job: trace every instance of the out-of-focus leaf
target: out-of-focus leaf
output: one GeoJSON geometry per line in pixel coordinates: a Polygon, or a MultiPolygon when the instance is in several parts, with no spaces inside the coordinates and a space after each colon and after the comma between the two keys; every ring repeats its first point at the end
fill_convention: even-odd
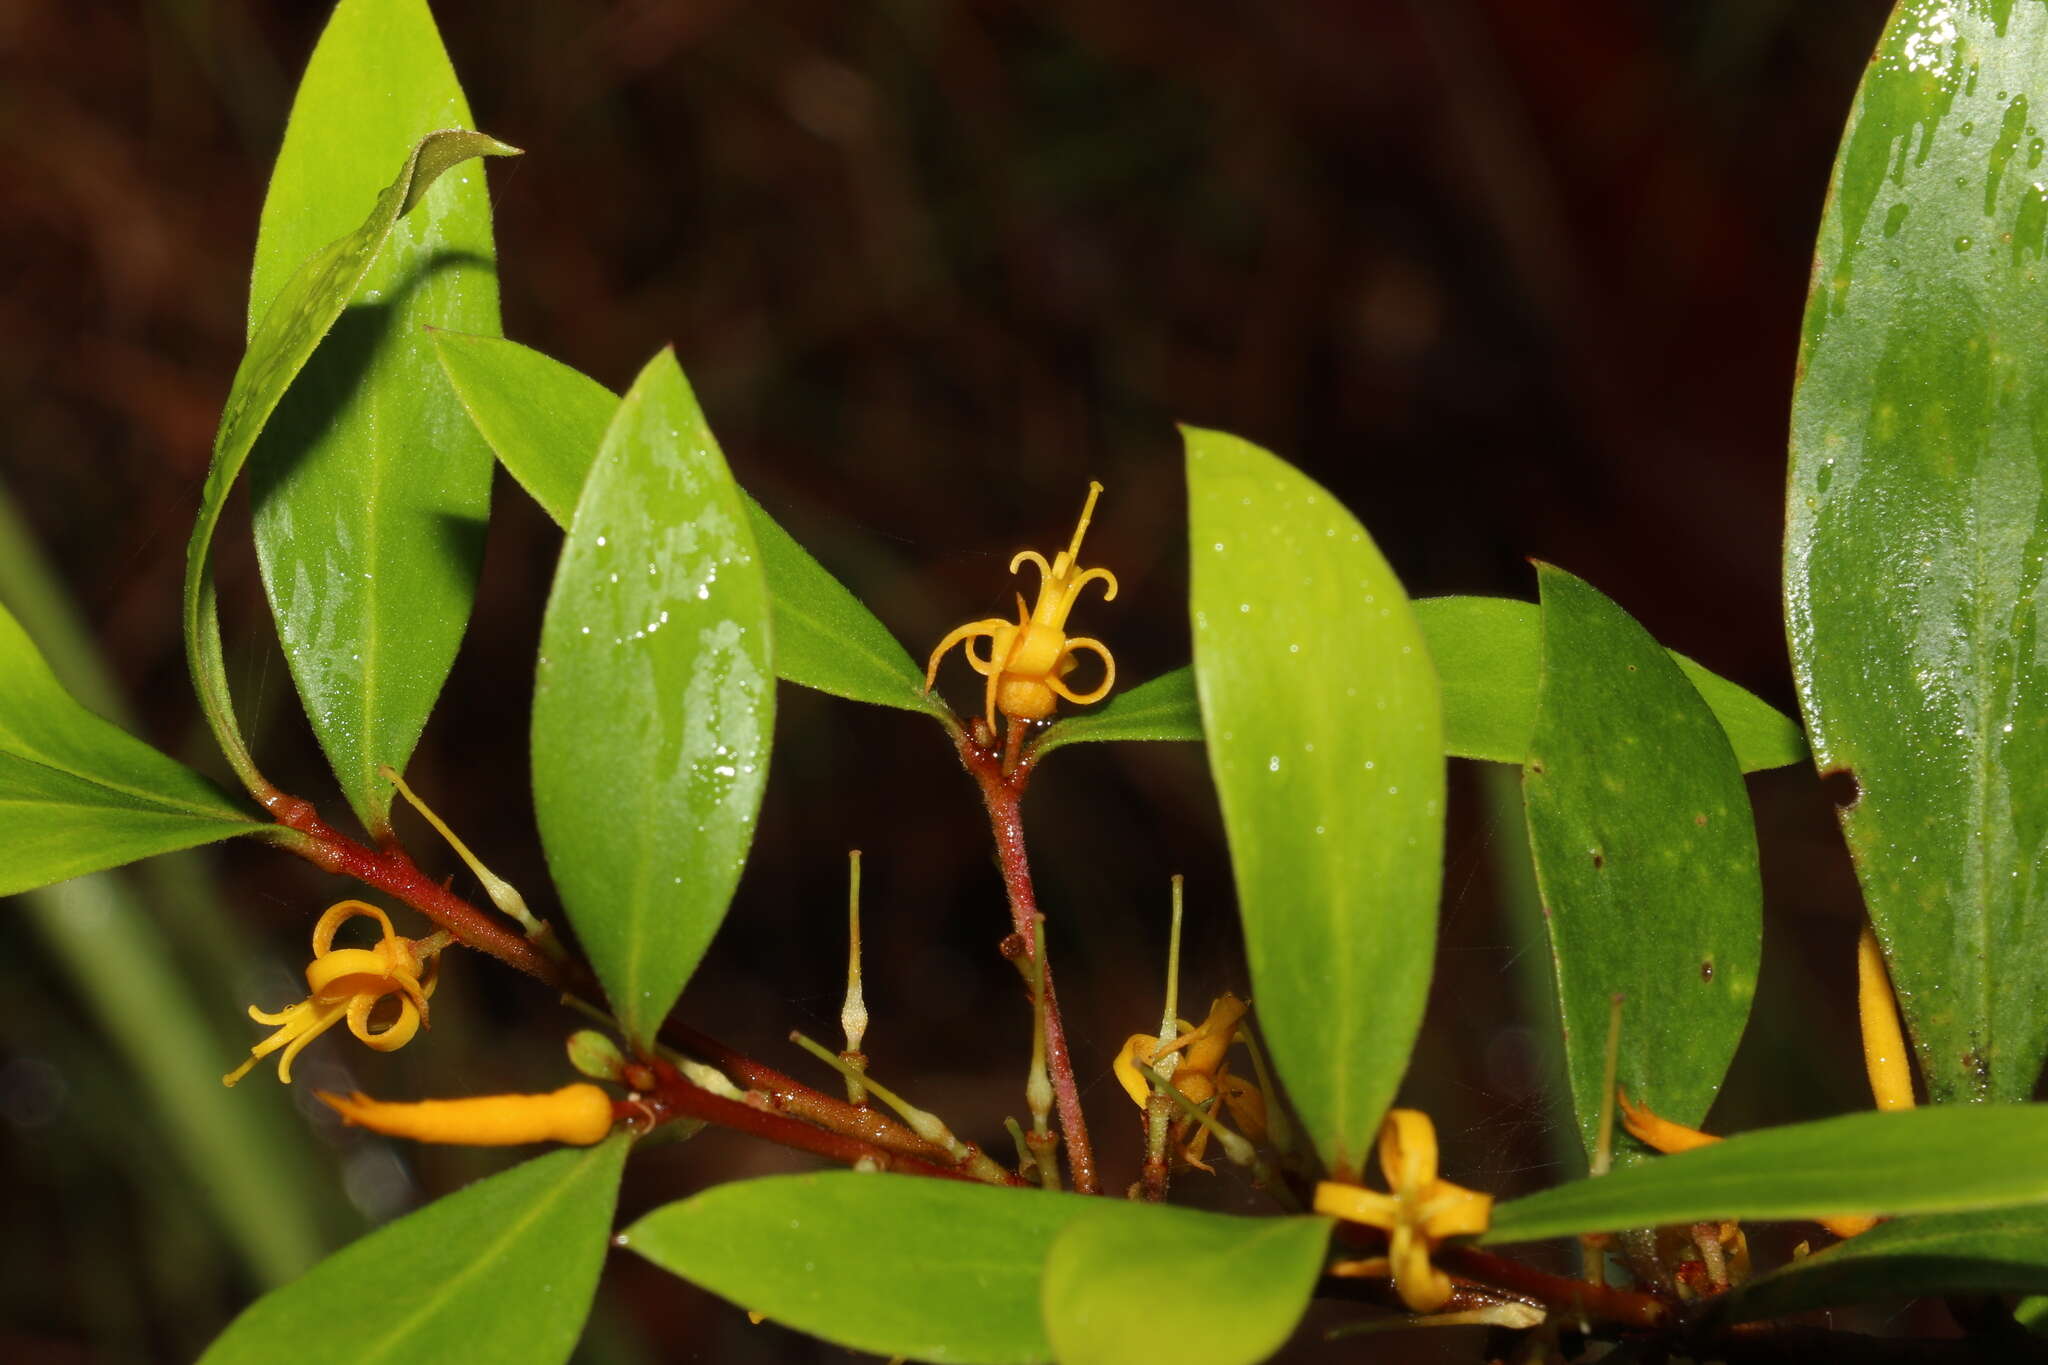
{"type": "Polygon", "coordinates": [[[1103,1201],[1068,1224],[1055,1238],[1044,1270],[1043,1301],[1047,1334],[1059,1365],[1116,1365],[1156,1358],[1182,1365],[1254,1365],[1281,1349],[1304,1313],[1321,1270],[1333,1222],[1320,1217],[1244,1218],[1158,1204],[1103,1201]]]}
{"type": "Polygon", "coordinates": [[[1101,1201],[1074,1195],[882,1174],[836,1172],[727,1183],[647,1214],[623,1233],[621,1243],[671,1272],[774,1321],[860,1351],[969,1365],[1034,1365],[1053,1359],[1041,1316],[1040,1278],[1053,1237],[1070,1219],[1101,1206],[1101,1201]]]}
{"type": "Polygon", "coordinates": [[[1755,989],[1761,946],[1761,883],[1750,806],[1726,736],[1670,656],[1620,608],[1581,580],[1549,565],[1540,565],[1543,677],[1539,709],[1523,780],[1530,841],[1556,968],[1567,1059],[1580,1136],[1589,1154],[1597,1143],[1611,1000],[1622,996],[1617,1081],[1632,1097],[1678,1123],[1698,1126],[1717,1091],[1742,1034],[1755,989]]]}
{"type": "Polygon", "coordinates": [[[1924,1216],[1881,1223],[1869,1231],[1753,1279],[1714,1303],[1714,1316],[1721,1321],[1741,1321],[1810,1309],[1935,1294],[2048,1293],[2048,1208],[2037,1206],[1924,1216]]]}
{"type": "Polygon", "coordinates": [[[1061,719],[1048,728],[1032,751],[1040,757],[1069,743],[1111,741],[1200,741],[1203,737],[1192,666],[1177,669],[1132,688],[1114,694],[1098,708],[1061,719]]]}
{"type": "Polygon", "coordinates": [[[1934,1100],[2021,1099],[2031,1094],[2048,1051],[2048,957],[2025,948],[2048,939],[2048,662],[2037,611],[2048,547],[2048,206],[2035,127],[2048,100],[2048,9],[1908,0],[1898,5],[1861,82],[1832,178],[1805,317],[1792,425],[1785,582],[1794,671],[1819,770],[1854,777],[1841,794],[1844,831],[1934,1100]]]}
{"type": "Polygon", "coordinates": [[[675,357],[665,349],[650,362],[616,411],[582,492],[560,559],[545,618],[534,703],[532,748],[536,811],[548,862],[568,913],[628,1035],[646,1047],[717,930],[744,864],[765,782],[774,715],[768,593],[743,502],[675,357]]]}
{"type": "Polygon", "coordinates": [[[1923,1214],[2048,1204],[2048,1167],[2039,1158],[2048,1140],[2048,1105],[1943,1106],[1891,1112],[1869,1112],[1748,1133],[1687,1152],[1649,1160],[1498,1205],[1484,1243],[1503,1244],[1633,1227],[1688,1223],[1713,1219],[1784,1220],[1841,1214],[1923,1214]]]}
{"type": "Polygon", "coordinates": [[[398,221],[423,200],[434,183],[449,168],[479,155],[515,155],[518,151],[480,133],[449,130],[426,135],[408,154],[395,181],[385,188],[360,226],[317,251],[279,288],[253,331],[225,405],[188,550],[182,610],[185,639],[196,688],[217,741],[233,767],[252,788],[262,785],[234,714],[225,675],[210,566],[212,543],[225,503],[258,438],[287,391],[362,284],[398,221]]]}
{"type": "Polygon", "coordinates": [[[557,1150],[475,1183],[362,1238],[245,1310],[202,1356],[202,1365],[339,1365],[468,1360],[517,1365],[546,1365],[567,1360],[583,1327],[602,1265],[629,1138],[621,1133],[592,1148],[557,1150]]]}
{"type": "MultiPolygon", "coordinates": [[[[434,336],[447,375],[476,425],[508,469],[558,524],[567,525],[593,456],[618,401],[604,386],[538,351],[501,339],[441,333],[434,336]]],[[[944,717],[944,705],[924,691],[922,675],[903,648],[878,620],[743,490],[742,494],[771,594],[776,675],[784,680],[851,699],[944,717]]]]}
{"type": "MultiPolygon", "coordinates": [[[[1473,597],[1415,599],[1412,605],[1442,684],[1445,746],[1449,756],[1521,765],[1535,724],[1540,664],[1539,608],[1514,599],[1473,597]]],[[[1098,709],[1061,720],[1049,728],[1035,751],[1041,755],[1069,743],[1108,740],[1201,740],[1202,734],[1191,669],[1180,669],[1116,695],[1098,709]]],[[[1787,765],[1808,756],[1803,736],[1795,722],[1745,690],[1674,651],[1672,656],[1717,716],[1745,773],[1787,765]]]]}
{"type": "Polygon", "coordinates": [[[11,894],[146,857],[269,828],[206,779],[86,709],[66,693],[13,615],[0,605],[0,851],[0,895],[11,894]]]}
{"type": "MultiPolygon", "coordinates": [[[[389,233],[322,347],[312,356],[268,424],[250,463],[257,555],[285,653],[311,725],[352,807],[374,834],[386,832],[393,786],[378,775],[380,764],[403,770],[445,679],[470,615],[488,515],[492,459],[443,381],[423,324],[490,333],[498,328],[498,293],[486,179],[478,165],[443,176],[389,233]]],[[[299,265],[357,223],[407,149],[431,131],[469,125],[470,112],[424,0],[342,0],[332,14],[301,81],[263,208],[255,255],[248,319],[252,333],[299,265]]]]}
{"type": "Polygon", "coordinates": [[[1326,1163],[1337,1172],[1358,1172],[1404,1068],[1420,1021],[1434,949],[1444,816],[1445,764],[1437,683],[1420,629],[1398,581],[1358,521],[1324,490],[1281,460],[1233,436],[1187,429],[1194,665],[1212,775],[1219,794],[1263,1029],[1282,1077],[1326,1163]]]}
{"type": "MultiPolygon", "coordinates": [[[[1418,600],[1413,604],[1443,685],[1447,751],[1455,756],[1521,765],[1535,728],[1541,651],[1540,614],[1536,605],[1512,599],[1456,596],[1418,600]]],[[[1792,764],[1808,756],[1798,724],[1752,694],[1674,651],[1672,656],[1725,731],[1742,771],[1752,772],[1792,764]]]]}

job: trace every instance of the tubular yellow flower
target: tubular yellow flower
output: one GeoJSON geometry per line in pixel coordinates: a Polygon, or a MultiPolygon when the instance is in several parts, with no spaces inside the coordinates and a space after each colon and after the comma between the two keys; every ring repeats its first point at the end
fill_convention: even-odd
{"type": "Polygon", "coordinates": [[[1041,579],[1037,602],[1027,615],[1022,595],[1017,595],[1018,617],[1014,624],[996,617],[965,624],[947,635],[929,657],[926,690],[932,686],[942,657],[956,644],[961,644],[971,667],[986,677],[985,718],[993,730],[997,711],[1014,720],[1035,721],[1050,717],[1060,698],[1084,706],[1106,697],[1114,682],[1114,661],[1103,643],[1091,638],[1067,636],[1064,626],[1085,584],[1098,579],[1106,584],[1104,601],[1114,600],[1118,589],[1114,574],[1103,568],[1080,569],[1078,554],[1102,485],[1094,481],[1070,545],[1049,564],[1038,551],[1020,551],[1009,564],[1013,575],[1027,562],[1039,568],[1041,579]],[[1104,678],[1092,691],[1077,695],[1063,680],[1077,665],[1076,650],[1095,653],[1105,666],[1104,678]],[[981,637],[990,641],[987,657],[976,655],[972,642],[981,637]]]}
{"type": "Polygon", "coordinates": [[[313,960],[306,969],[310,997],[282,1011],[271,1014],[251,1005],[249,1017],[276,1030],[252,1049],[250,1057],[223,1078],[224,1085],[233,1086],[262,1059],[281,1049],[279,1080],[289,1084],[291,1065],[299,1053],[314,1039],[345,1018],[356,1038],[377,1051],[393,1051],[410,1041],[427,1018],[427,1003],[438,981],[438,950],[398,936],[384,911],[358,900],[347,900],[331,906],[316,923],[312,936],[313,960]],[[333,937],[342,923],[359,916],[376,919],[383,932],[378,944],[368,949],[332,949],[333,937]],[[386,995],[397,998],[397,1017],[382,1028],[372,1028],[371,1012],[386,995]]]}
{"type": "Polygon", "coordinates": [[[613,1126],[614,1104],[605,1091],[590,1083],[575,1083],[545,1094],[509,1094],[411,1102],[381,1102],[359,1092],[347,1098],[317,1090],[315,1096],[351,1123],[383,1134],[436,1143],[488,1146],[518,1145],[548,1141],[590,1146],[604,1138],[613,1126]]]}
{"type": "Polygon", "coordinates": [[[1429,1260],[1435,1247],[1447,1238],[1481,1233],[1489,1226],[1492,1197],[1439,1179],[1433,1123],[1420,1111],[1397,1109],[1390,1111],[1381,1127],[1378,1148],[1382,1172],[1392,1192],[1384,1194],[1353,1184],[1325,1180],[1316,1187],[1315,1211],[1384,1229],[1389,1235],[1389,1256],[1348,1264],[1350,1274],[1389,1273],[1402,1300],[1416,1313],[1432,1313],[1450,1300],[1451,1280],[1429,1260]]]}

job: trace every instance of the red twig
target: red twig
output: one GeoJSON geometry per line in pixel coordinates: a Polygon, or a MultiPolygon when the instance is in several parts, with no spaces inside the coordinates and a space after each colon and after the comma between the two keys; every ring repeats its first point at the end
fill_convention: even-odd
{"type": "MultiPolygon", "coordinates": [[[[1031,756],[1011,753],[1007,765],[1002,751],[965,730],[955,734],[959,755],[968,772],[975,778],[984,798],[1012,912],[1014,932],[1023,944],[1028,958],[1037,957],[1037,905],[1027,857],[1019,805],[1033,768],[1031,756]]],[[[1101,1193],[1078,1089],[1058,1007],[1049,959],[1042,965],[1047,1067],[1052,1080],[1068,1162],[1076,1192],[1094,1194],[1101,1193]]]]}

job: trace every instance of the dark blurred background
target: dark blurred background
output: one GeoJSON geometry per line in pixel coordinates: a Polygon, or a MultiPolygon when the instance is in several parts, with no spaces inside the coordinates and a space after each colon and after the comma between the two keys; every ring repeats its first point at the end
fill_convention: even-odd
{"type": "MultiPolygon", "coordinates": [[[[920,656],[955,623],[1007,609],[1011,552],[1063,541],[1090,477],[1107,485],[1089,551],[1123,580],[1117,602],[1083,609],[1131,683],[1186,662],[1184,504],[1176,421],[1231,429],[1297,462],[1362,516],[1413,594],[1534,594],[1527,556],[1560,562],[1612,594],[1665,642],[1791,709],[1777,588],[1785,417],[1807,268],[1835,139],[1885,6],[1756,0],[1425,0],[1249,6],[1134,0],[879,4],[438,0],[434,7],[481,126],[528,151],[492,169],[507,332],[621,388],[656,347],[672,341],[740,478],[920,656]]],[[[155,742],[209,768],[176,626],[183,549],[219,408],[238,357],[255,220],[294,84],[327,6],[205,0],[116,5],[0,1],[0,475],[155,742]]],[[[786,688],[757,858],[683,1009],[695,1024],[830,1088],[782,1038],[792,1026],[835,1041],[847,848],[865,850],[870,1051],[876,1074],[1000,1150],[1002,1114],[1020,1112],[1029,1012],[995,946],[1007,919],[974,792],[930,723],[786,688]]],[[[164,1155],[134,1062],[97,1028],[75,968],[21,917],[0,917],[0,1157],[4,1162],[0,1356],[41,1361],[186,1357],[257,1290],[257,1278],[217,1236],[173,1218],[203,1178],[164,1155]]],[[[1048,764],[1025,807],[1075,1047],[1111,1180],[1136,1176],[1138,1128],[1107,1067],[1122,1037],[1157,1020],[1170,873],[1189,875],[1187,1013],[1220,989],[1248,992],[1214,799],[1196,746],[1075,746],[1048,764]]],[[[1437,985],[1406,1095],[1437,1115],[1450,1176],[1510,1193],[1572,1174],[1572,1141],[1547,1107],[1540,948],[1527,953],[1502,787],[1457,763],[1437,985]]],[[[1809,771],[1752,778],[1766,868],[1768,946],[1758,1014],[1712,1127],[1778,1122],[1865,1104],[1848,1029],[1854,882],[1809,771]]],[[[559,533],[501,478],[476,620],[410,776],[485,859],[552,910],[525,787],[530,661],[559,533]]],[[[390,1058],[333,1038],[307,1052],[300,1082],[404,1096],[560,1084],[567,1017],[522,981],[463,960],[436,997],[434,1033],[390,1058]]],[[[240,1011],[293,998],[310,920],[343,889],[292,861],[233,847],[200,857],[243,979],[204,987],[225,1070],[259,1033],[240,1011]]],[[[590,1360],[842,1360],[619,1254],[602,1290],[590,1360]]],[[[229,662],[269,775],[342,815],[291,693],[236,512],[221,570],[229,662]]],[[[291,1121],[340,1238],[505,1161],[393,1147],[304,1112],[291,1121]]],[[[805,1159],[711,1132],[637,1162],[621,1213],[805,1159]]],[[[1232,1172],[1181,1186],[1197,1203],[1255,1209],[1261,1200],[1232,1172]]],[[[1473,1359],[1478,1339],[1444,1332],[1410,1348],[1418,1359],[1473,1359]]],[[[1319,1313],[1291,1359],[1358,1358],[1313,1340],[1345,1313],[1319,1313]]],[[[413,825],[429,866],[457,868],[413,825]]]]}

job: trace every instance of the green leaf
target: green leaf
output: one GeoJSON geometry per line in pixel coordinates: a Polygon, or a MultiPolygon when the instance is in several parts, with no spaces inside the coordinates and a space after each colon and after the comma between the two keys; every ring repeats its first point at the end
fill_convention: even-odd
{"type": "MultiPolygon", "coordinates": [[[[1540,612],[1536,605],[1511,599],[1461,596],[1418,600],[1413,604],[1443,685],[1447,751],[1454,756],[1522,765],[1535,729],[1541,653],[1540,612]]],[[[1671,656],[1713,712],[1730,741],[1742,771],[1753,772],[1791,764],[1808,756],[1799,725],[1749,692],[1674,651],[1671,656]]]]}
{"type": "Polygon", "coordinates": [[[62,688],[45,660],[10,611],[0,605],[0,850],[0,895],[9,895],[141,858],[269,828],[206,779],[86,709],[62,688]]]}
{"type": "MultiPolygon", "coordinates": [[[[312,356],[271,419],[250,464],[257,556],[286,656],[311,725],[352,807],[374,835],[387,831],[393,786],[378,775],[380,764],[403,770],[448,673],[470,615],[488,518],[492,457],[443,381],[423,324],[493,333],[500,319],[490,209],[483,172],[475,169],[442,177],[390,235],[357,283],[325,344],[312,356]]],[[[341,0],[322,34],[298,91],[262,212],[248,312],[252,333],[297,266],[356,223],[407,149],[433,130],[468,126],[471,115],[424,0],[341,0]]]]}
{"type": "Polygon", "coordinates": [[[741,497],[674,355],[665,349],[646,366],[607,430],[568,531],[543,624],[531,733],[536,812],[548,862],[568,913],[628,1035],[645,1048],[723,919],[745,859],[766,778],[774,708],[767,587],[741,497]]]}
{"type": "Polygon", "coordinates": [[[2048,1167],[2038,1158],[2048,1140],[2048,1105],[1944,1106],[1892,1112],[1868,1112],[1748,1133],[1684,1153],[1649,1160],[1498,1205],[1484,1243],[1502,1244],[1634,1227],[1722,1219],[1781,1220],[1841,1214],[1918,1214],[2048,1204],[2048,1167]]]}
{"type": "Polygon", "coordinates": [[[1816,1308],[1936,1294],[2048,1293],[2048,1208],[2032,1207],[1931,1215],[1882,1223],[1869,1231],[1753,1279],[1716,1301],[1711,1310],[1716,1321],[1735,1322],[1816,1308]]]}
{"type": "Polygon", "coordinates": [[[478,132],[446,131],[429,134],[416,145],[361,225],[308,258],[278,291],[251,336],[224,409],[187,556],[182,615],[186,644],[196,687],[215,737],[238,774],[256,791],[265,788],[238,728],[225,678],[210,561],[213,538],[228,496],[274,410],[375,264],[382,247],[401,217],[415,207],[445,170],[478,155],[517,155],[516,150],[478,132]]]}
{"type": "Polygon", "coordinates": [[[1195,672],[1213,778],[1220,798],[1261,1021],[1282,1078],[1331,1170],[1354,1174],[1361,1168],[1416,1036],[1431,971],[1443,840],[1445,765],[1437,685],[1424,640],[1400,584],[1363,528],[1332,496],[1281,460],[1233,436],[1187,428],[1195,672]]]}
{"type": "Polygon", "coordinates": [[[1032,751],[1040,758],[1063,745],[1080,742],[1123,741],[1201,741],[1203,735],[1192,667],[1180,668],[1112,696],[1099,707],[1057,721],[1046,730],[1032,751]]]}
{"type": "MultiPolygon", "coordinates": [[[[1540,664],[1539,610],[1534,604],[1500,598],[1448,597],[1415,600],[1412,605],[1442,684],[1445,749],[1450,756],[1521,765],[1535,726],[1540,664]]],[[[1057,722],[1048,729],[1035,750],[1040,756],[1068,743],[1111,740],[1201,740],[1202,734],[1191,669],[1180,669],[1114,696],[1098,709],[1057,722]]],[[[1674,651],[1672,656],[1714,712],[1730,740],[1743,771],[1758,771],[1798,762],[1808,755],[1799,725],[1747,691],[1674,651]]]]}
{"type": "Polygon", "coordinates": [[[2048,277],[2048,209],[2033,126],[2048,103],[2048,10],[1913,0],[1899,4],[1860,87],[1834,172],[1806,309],[1794,410],[1785,581],[1794,671],[1820,771],[1851,774],[1861,795],[1840,816],[1932,1098],[2019,1100],[2031,1094],[2048,1049],[2048,958],[2013,948],[2048,936],[2048,659],[2035,610],[2048,542],[2048,277]]]}
{"type": "Polygon", "coordinates": [[[471,1360],[533,1365],[568,1360],[588,1314],[604,1255],[629,1138],[621,1133],[592,1148],[557,1150],[478,1182],[367,1235],[244,1311],[202,1357],[202,1365],[326,1365],[471,1360]]]}
{"type": "Polygon", "coordinates": [[[1581,580],[1550,565],[1538,565],[1542,610],[1542,696],[1522,782],[1530,839],[1555,966],[1572,1094],[1581,1139],[1590,1156],[1597,1142],[1611,999],[1623,996],[1617,1081],[1635,1099],[1680,1124],[1696,1127],[1705,1116],[1740,1039],[1755,990],[1761,945],[1761,882],[1749,803],[1725,733],[1671,657],[1620,608],[1581,580]]]}
{"type": "Polygon", "coordinates": [[[625,1231],[619,1242],[658,1265],[755,1313],[855,1350],[968,1365],[1034,1365],[1052,1358],[1040,1312],[1041,1271],[1054,1236],[1069,1220],[1102,1204],[1082,1196],[886,1174],[832,1172],[731,1182],[651,1212],[625,1231]]]}
{"type": "MultiPolygon", "coordinates": [[[[567,525],[600,438],[618,402],[608,390],[579,372],[530,348],[499,339],[434,333],[444,369],[471,418],[506,467],[558,524],[567,525]]],[[[944,704],[924,691],[922,675],[901,645],[869,610],[805,551],[751,496],[742,493],[771,593],[776,675],[782,679],[850,699],[945,717],[944,704]]]]}
{"type": "Polygon", "coordinates": [[[1068,1224],[1054,1240],[1044,1271],[1043,1302],[1048,1337],[1060,1365],[1119,1365],[1142,1360],[1171,1360],[1176,1365],[1253,1365],[1280,1350],[1303,1315],[1321,1270],[1333,1222],[1317,1217],[1245,1218],[1156,1204],[1104,1201],[1068,1224]]]}

